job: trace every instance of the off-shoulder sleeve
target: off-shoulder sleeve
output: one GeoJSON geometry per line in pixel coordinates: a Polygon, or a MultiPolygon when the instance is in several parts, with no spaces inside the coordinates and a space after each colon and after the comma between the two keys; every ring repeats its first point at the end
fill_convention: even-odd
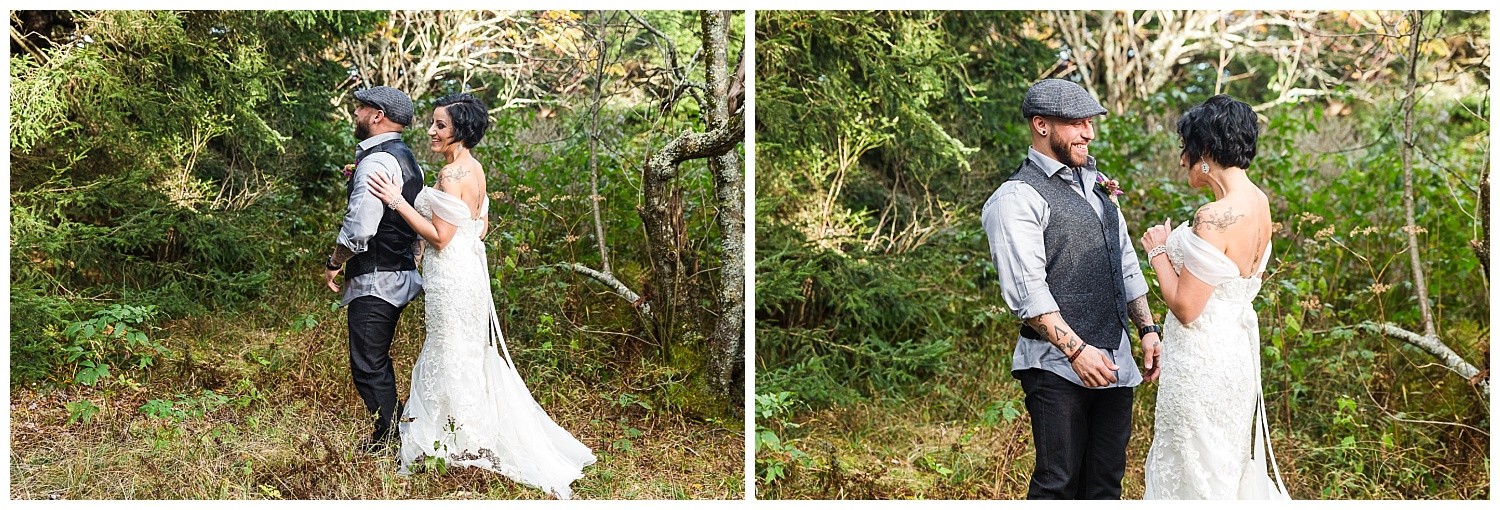
{"type": "Polygon", "coordinates": [[[429,194],[429,200],[434,216],[440,218],[454,225],[464,225],[472,221],[471,214],[467,205],[461,199],[435,189],[429,188],[422,192],[429,194]]]}
{"type": "Polygon", "coordinates": [[[1212,286],[1218,286],[1222,284],[1239,278],[1239,269],[1228,258],[1223,252],[1207,241],[1199,237],[1189,228],[1180,229],[1179,234],[1182,238],[1180,246],[1183,259],[1183,266],[1201,280],[1212,286]]]}

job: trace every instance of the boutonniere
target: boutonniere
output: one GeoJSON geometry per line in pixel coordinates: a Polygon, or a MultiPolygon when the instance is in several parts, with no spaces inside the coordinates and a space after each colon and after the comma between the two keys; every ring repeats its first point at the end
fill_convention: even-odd
{"type": "Polygon", "coordinates": [[[345,180],[352,178],[356,165],[352,163],[350,164],[345,164],[340,171],[342,175],[345,180]]]}
{"type": "Polygon", "coordinates": [[[1096,185],[1108,194],[1109,198],[1114,204],[1118,206],[1118,200],[1116,196],[1125,194],[1117,180],[1111,179],[1105,179],[1102,174],[1096,174],[1097,178],[1096,185]]]}

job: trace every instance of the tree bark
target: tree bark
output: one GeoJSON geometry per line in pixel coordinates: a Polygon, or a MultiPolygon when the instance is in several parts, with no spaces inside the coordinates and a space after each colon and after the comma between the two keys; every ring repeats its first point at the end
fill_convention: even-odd
{"type": "MultiPolygon", "coordinates": [[[[723,260],[719,287],[716,296],[717,321],[708,338],[710,382],[724,398],[734,398],[733,386],[736,367],[740,366],[743,352],[745,278],[744,271],[744,180],[738,153],[731,150],[709,158],[709,167],[714,180],[718,212],[716,219],[722,235],[720,242],[723,260]]],[[[705,46],[705,66],[709,91],[704,116],[708,127],[722,130],[730,120],[730,103],[734,96],[728,71],[727,39],[729,15],[723,11],[703,11],[701,15],[705,46]]]]}
{"type": "Polygon", "coordinates": [[[1489,275],[1490,263],[1490,219],[1489,214],[1490,210],[1489,203],[1490,175],[1487,162],[1479,184],[1480,195],[1479,199],[1482,227],[1481,236],[1471,241],[1472,247],[1486,274],[1489,275]]]}

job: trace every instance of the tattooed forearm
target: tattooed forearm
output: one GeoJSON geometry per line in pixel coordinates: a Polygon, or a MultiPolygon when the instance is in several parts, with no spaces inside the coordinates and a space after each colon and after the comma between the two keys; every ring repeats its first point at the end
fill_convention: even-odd
{"type": "Polygon", "coordinates": [[[1154,324],[1154,318],[1150,311],[1145,294],[1128,303],[1128,311],[1130,319],[1138,328],[1141,327],[1154,324]]]}
{"type": "Polygon", "coordinates": [[[331,255],[332,263],[335,265],[343,265],[344,263],[355,255],[350,249],[340,244],[336,244],[333,252],[331,255]]]}
{"type": "Polygon", "coordinates": [[[1084,343],[1066,324],[1062,319],[1059,312],[1049,312],[1026,320],[1025,322],[1065,354],[1069,354],[1083,347],[1084,343]]]}
{"type": "Polygon", "coordinates": [[[1232,208],[1227,207],[1210,209],[1210,206],[1204,206],[1198,210],[1195,216],[1193,226],[1195,232],[1202,232],[1204,229],[1211,228],[1219,232],[1224,232],[1232,225],[1245,216],[1244,212],[1240,214],[1235,214],[1232,208]]]}
{"type": "Polygon", "coordinates": [[[1048,312],[1030,318],[1024,319],[1025,324],[1031,327],[1035,330],[1044,335],[1049,334],[1049,330],[1046,325],[1047,319],[1051,317],[1055,317],[1060,318],[1060,312],[1048,312]]]}
{"type": "Polygon", "coordinates": [[[1054,325],[1054,333],[1050,341],[1064,353],[1069,353],[1082,346],[1081,340],[1065,327],[1061,325],[1054,325]]]}

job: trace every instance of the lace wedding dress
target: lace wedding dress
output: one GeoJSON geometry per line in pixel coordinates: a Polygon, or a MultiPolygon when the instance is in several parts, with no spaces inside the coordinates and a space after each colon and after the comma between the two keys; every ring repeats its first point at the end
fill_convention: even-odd
{"type": "Polygon", "coordinates": [[[431,188],[422,189],[413,207],[430,221],[435,215],[459,227],[451,242],[441,251],[427,245],[422,264],[426,301],[427,337],[412,373],[410,392],[400,424],[400,473],[405,474],[425,456],[442,456],[450,466],[470,466],[496,471],[516,481],[541,488],[562,500],[571,497],[570,483],[582,476],[582,468],[596,462],[591,450],[553,422],[532,397],[515,368],[498,327],[481,233],[490,202],[485,198],[479,219],[471,218],[470,208],[456,197],[431,188]]]}
{"type": "MultiPolygon", "coordinates": [[[[1262,284],[1260,276],[1269,260],[1270,245],[1252,277],[1240,277],[1238,267],[1224,253],[1196,235],[1185,222],[1166,239],[1167,253],[1178,275],[1185,269],[1215,288],[1200,316],[1191,324],[1185,325],[1169,312],[1163,331],[1162,369],[1155,412],[1154,436],[1145,465],[1145,499],[1243,499],[1266,496],[1240,491],[1251,455],[1253,433],[1260,433],[1265,429],[1256,427],[1257,404],[1261,402],[1262,389],[1259,384],[1260,344],[1257,316],[1252,303],[1262,284]]],[[[1264,468],[1258,475],[1264,480],[1264,468]]]]}

